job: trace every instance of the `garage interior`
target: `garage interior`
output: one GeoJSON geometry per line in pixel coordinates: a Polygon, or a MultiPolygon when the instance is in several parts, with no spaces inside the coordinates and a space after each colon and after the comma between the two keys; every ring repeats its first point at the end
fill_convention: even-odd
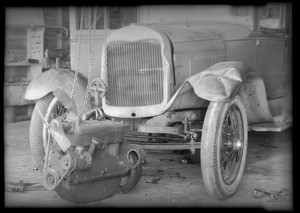
{"type": "Polygon", "coordinates": [[[32,112],[34,103],[23,98],[25,90],[30,81],[38,76],[42,72],[51,68],[70,68],[70,45],[68,31],[69,33],[69,17],[68,8],[62,8],[50,7],[35,9],[37,8],[28,8],[7,8],[6,13],[5,34],[4,87],[4,122],[8,123],[31,119],[32,112]]]}
{"type": "Polygon", "coordinates": [[[74,204],[61,199],[54,191],[47,191],[42,184],[41,176],[35,165],[30,151],[29,136],[30,121],[35,102],[23,99],[27,85],[41,73],[51,68],[71,68],[70,51],[70,16],[68,7],[50,7],[48,8],[6,8],[5,39],[4,92],[4,153],[5,207],[117,207],[180,207],[215,208],[260,208],[268,210],[290,210],[294,209],[293,196],[293,161],[292,150],[293,144],[292,133],[293,129],[290,127],[280,132],[249,131],[249,136],[247,160],[241,184],[236,194],[226,200],[217,200],[209,196],[205,190],[201,172],[199,148],[193,156],[189,151],[147,151],[147,160],[143,167],[143,173],[140,181],[133,190],[126,194],[117,194],[104,200],[87,204],[74,204]],[[274,201],[271,193],[285,193],[285,198],[274,201]],[[253,195],[257,190],[265,191],[264,197],[257,198],[253,195]],[[20,14],[16,18],[15,14],[20,14]]]}

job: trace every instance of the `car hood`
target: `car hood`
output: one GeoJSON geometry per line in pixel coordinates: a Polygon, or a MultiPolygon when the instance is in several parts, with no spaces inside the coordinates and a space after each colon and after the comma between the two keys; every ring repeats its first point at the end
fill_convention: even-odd
{"type": "Polygon", "coordinates": [[[233,24],[227,23],[198,22],[199,23],[189,23],[189,25],[183,24],[149,24],[148,26],[153,29],[163,32],[174,42],[193,41],[193,40],[197,41],[211,39],[221,38],[227,40],[236,39],[240,39],[245,38],[249,36],[251,32],[250,28],[244,25],[233,24]]]}

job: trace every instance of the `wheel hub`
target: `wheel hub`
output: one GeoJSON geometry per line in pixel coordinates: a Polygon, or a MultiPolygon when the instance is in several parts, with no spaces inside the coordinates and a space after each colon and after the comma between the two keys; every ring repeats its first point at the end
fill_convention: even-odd
{"type": "Polygon", "coordinates": [[[236,150],[240,150],[241,149],[243,144],[242,143],[240,140],[236,140],[233,144],[233,148],[236,150]]]}

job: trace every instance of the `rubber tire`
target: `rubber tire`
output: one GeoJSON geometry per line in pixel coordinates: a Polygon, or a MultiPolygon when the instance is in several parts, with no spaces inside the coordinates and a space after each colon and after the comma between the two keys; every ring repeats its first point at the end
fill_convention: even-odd
{"type": "Polygon", "coordinates": [[[245,165],[246,159],[247,150],[248,134],[248,126],[246,112],[243,102],[240,96],[236,95],[231,102],[223,103],[212,102],[210,103],[205,116],[202,135],[201,144],[201,168],[204,184],[207,192],[212,196],[218,199],[224,199],[228,198],[233,195],[236,191],[238,187],[242,177],[245,165]],[[219,147],[221,142],[220,138],[222,133],[221,131],[224,120],[225,115],[230,106],[234,104],[239,108],[241,114],[244,130],[243,153],[240,166],[235,179],[231,184],[226,184],[223,179],[221,174],[220,161],[220,152],[219,147]]]}
{"type": "Polygon", "coordinates": [[[129,173],[126,178],[128,178],[127,182],[122,186],[120,184],[120,186],[117,192],[118,193],[122,194],[127,193],[132,190],[139,181],[141,177],[142,173],[142,165],[140,165],[135,168],[129,171],[129,173]]]}
{"type": "Polygon", "coordinates": [[[32,115],[30,125],[30,147],[32,155],[34,159],[35,164],[37,167],[39,171],[43,172],[43,168],[45,152],[43,142],[43,127],[44,123],[41,118],[40,118],[36,109],[37,107],[41,112],[45,117],[45,115],[50,104],[53,100],[55,96],[51,93],[49,93],[49,94],[38,100],[35,105],[32,115]]]}

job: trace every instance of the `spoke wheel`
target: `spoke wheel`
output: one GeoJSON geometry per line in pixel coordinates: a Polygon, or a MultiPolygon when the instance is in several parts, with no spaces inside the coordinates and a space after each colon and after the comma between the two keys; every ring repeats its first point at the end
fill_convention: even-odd
{"type": "Polygon", "coordinates": [[[48,122],[49,124],[51,120],[56,118],[61,120],[63,125],[66,114],[66,109],[52,93],[51,93],[36,102],[35,108],[33,112],[30,124],[30,146],[33,157],[36,165],[41,172],[43,171],[43,167],[45,154],[45,149],[47,145],[48,137],[47,131],[47,127],[39,116],[36,108],[38,108],[48,122]]]}
{"type": "Polygon", "coordinates": [[[224,118],[222,133],[220,151],[220,162],[221,172],[223,180],[227,185],[232,183],[236,178],[242,161],[243,151],[243,129],[242,116],[236,105],[231,105],[225,115],[225,120],[224,118]]]}
{"type": "Polygon", "coordinates": [[[205,187],[209,194],[219,199],[225,199],[233,195],[237,189],[241,180],[246,160],[248,133],[248,129],[246,111],[240,96],[236,96],[232,101],[225,103],[221,103],[211,102],[209,106],[205,117],[202,135],[201,146],[201,168],[205,187]]]}

